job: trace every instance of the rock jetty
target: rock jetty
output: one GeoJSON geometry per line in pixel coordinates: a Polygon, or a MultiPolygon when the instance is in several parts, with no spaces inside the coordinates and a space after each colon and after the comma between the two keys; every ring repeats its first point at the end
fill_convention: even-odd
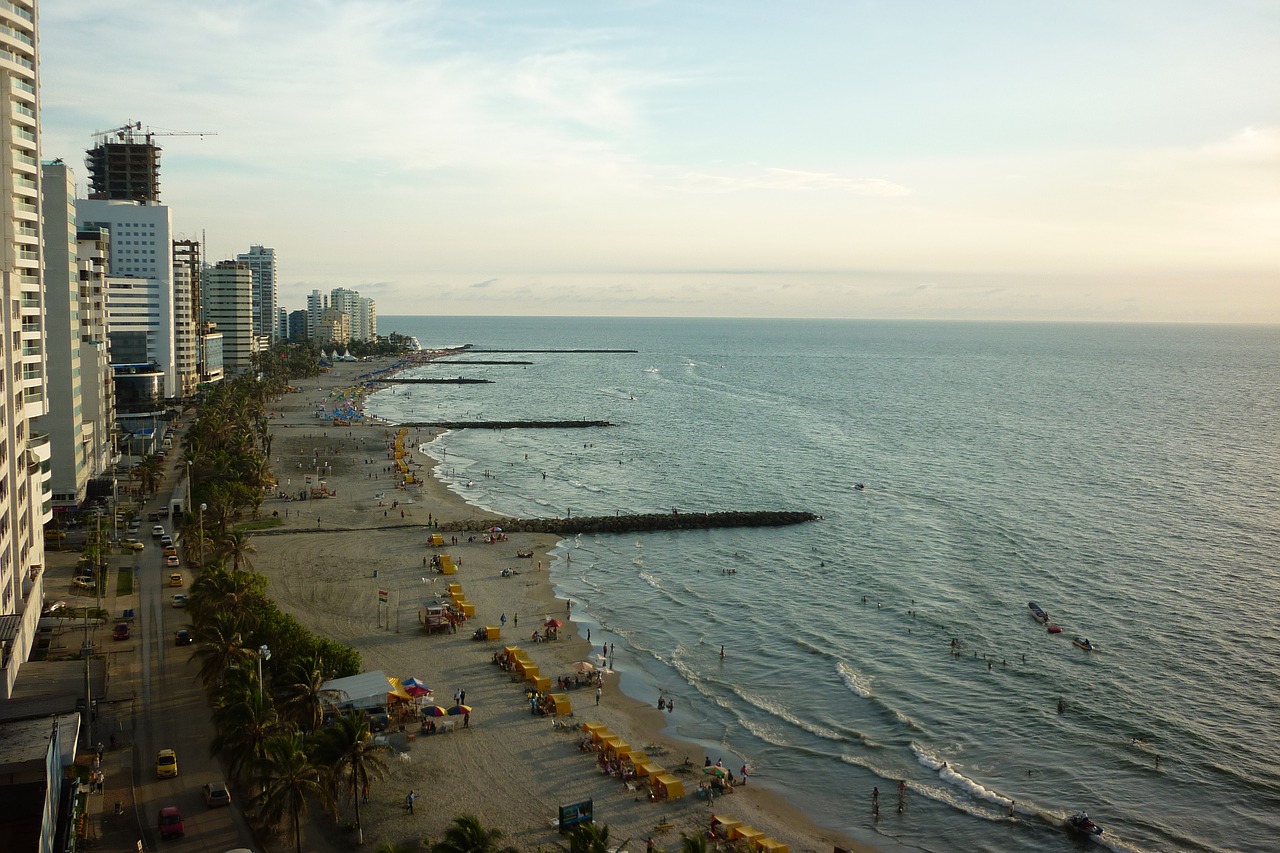
{"type": "Polygon", "coordinates": [[[444,523],[433,529],[446,532],[481,533],[496,527],[505,532],[524,532],[572,535],[583,533],[625,533],[668,530],[687,530],[738,527],[767,527],[793,525],[819,520],[820,516],[807,512],[783,511],[723,511],[719,512],[681,512],[627,515],[532,519],[508,518],[473,519],[444,523]]]}

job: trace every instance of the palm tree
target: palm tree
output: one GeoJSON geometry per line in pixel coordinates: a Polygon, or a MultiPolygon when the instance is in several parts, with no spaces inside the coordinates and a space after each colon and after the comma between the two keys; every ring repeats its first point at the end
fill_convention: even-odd
{"type": "Polygon", "coordinates": [[[326,707],[331,705],[323,692],[323,686],[332,674],[323,664],[323,658],[318,653],[311,658],[293,662],[288,668],[289,683],[284,685],[280,691],[283,698],[283,716],[297,727],[305,735],[320,729],[326,707]]]}
{"type": "Polygon", "coordinates": [[[269,830],[276,830],[285,822],[289,823],[297,853],[302,851],[300,825],[309,812],[309,799],[314,798],[328,811],[333,809],[327,786],[323,782],[323,771],[308,760],[302,737],[296,732],[275,737],[266,743],[264,773],[265,783],[262,791],[254,800],[259,822],[269,830]]]}
{"type": "Polygon", "coordinates": [[[241,676],[226,684],[215,699],[213,718],[216,734],[211,744],[211,753],[224,755],[230,773],[243,783],[254,783],[258,774],[268,763],[268,743],[279,734],[279,719],[270,696],[263,691],[251,669],[240,669],[241,676]]]}
{"type": "Polygon", "coordinates": [[[570,853],[609,853],[609,827],[593,823],[576,824],[569,832],[569,847],[570,853]]]}
{"type": "Polygon", "coordinates": [[[378,748],[370,745],[370,733],[367,715],[359,711],[352,711],[336,719],[332,727],[323,730],[317,735],[312,759],[319,765],[330,769],[330,782],[335,799],[351,800],[355,801],[357,838],[357,844],[363,844],[360,808],[362,789],[368,785],[370,777],[383,779],[387,772],[386,765],[378,754],[378,748]]]}
{"type": "Polygon", "coordinates": [[[231,560],[234,572],[251,571],[252,567],[248,554],[256,553],[256,549],[251,543],[251,535],[240,531],[232,530],[224,530],[221,535],[215,541],[215,555],[231,560]]]}
{"type": "Polygon", "coordinates": [[[227,617],[242,631],[250,632],[257,628],[254,606],[265,598],[265,580],[262,576],[248,572],[233,572],[221,561],[206,566],[202,575],[192,584],[188,607],[196,624],[210,622],[220,615],[227,617]]]}
{"type": "Polygon", "coordinates": [[[706,838],[700,834],[682,834],[680,850],[680,853],[707,853],[707,845],[706,838]]]}
{"type": "Polygon", "coordinates": [[[250,668],[256,652],[247,646],[241,633],[240,614],[232,612],[214,612],[208,620],[198,626],[195,633],[197,646],[193,654],[201,663],[198,676],[206,688],[220,684],[232,668],[250,668]]]}
{"type": "Polygon", "coordinates": [[[504,837],[502,831],[497,829],[486,830],[475,816],[468,815],[457,816],[445,832],[443,840],[432,846],[431,853],[516,853],[516,848],[509,846],[500,846],[500,841],[504,837]]]}

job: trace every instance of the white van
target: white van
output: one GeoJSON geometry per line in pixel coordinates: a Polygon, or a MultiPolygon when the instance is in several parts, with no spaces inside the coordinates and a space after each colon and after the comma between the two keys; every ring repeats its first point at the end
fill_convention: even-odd
{"type": "Polygon", "coordinates": [[[161,450],[168,451],[172,449],[172,442],[169,437],[165,437],[161,443],[161,450]]]}

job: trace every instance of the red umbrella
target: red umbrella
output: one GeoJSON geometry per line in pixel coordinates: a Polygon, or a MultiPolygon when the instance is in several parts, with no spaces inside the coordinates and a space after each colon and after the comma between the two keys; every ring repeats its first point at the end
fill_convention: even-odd
{"type": "Polygon", "coordinates": [[[557,619],[550,619],[544,623],[544,627],[555,628],[557,629],[563,626],[563,622],[557,619]]]}

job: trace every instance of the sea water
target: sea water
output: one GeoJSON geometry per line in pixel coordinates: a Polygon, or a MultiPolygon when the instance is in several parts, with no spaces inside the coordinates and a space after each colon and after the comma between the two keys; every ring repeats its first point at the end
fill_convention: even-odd
{"type": "Polygon", "coordinates": [[[886,849],[1031,851],[1075,848],[1061,821],[1082,808],[1107,830],[1098,842],[1116,850],[1275,850],[1280,844],[1280,541],[1280,329],[1251,327],[720,320],[386,317],[382,327],[417,336],[425,347],[473,344],[467,355],[415,370],[417,376],[489,379],[492,385],[399,385],[374,395],[369,410],[394,420],[609,420],[609,429],[452,430],[427,447],[448,486],[479,507],[524,517],[731,510],[808,510],[824,520],[792,527],[573,537],[558,544],[552,578],[595,644],[611,643],[626,691],[646,702],[671,697],[670,731],[790,798],[820,823],[886,849]],[[633,353],[484,353],[484,349],[633,349],[633,353]],[[1029,616],[1033,599],[1064,629],[1054,636],[1029,616]],[[1074,634],[1093,640],[1092,654],[1072,645],[1074,634]],[[528,361],[517,365],[467,364],[495,359],[528,361]]]}

